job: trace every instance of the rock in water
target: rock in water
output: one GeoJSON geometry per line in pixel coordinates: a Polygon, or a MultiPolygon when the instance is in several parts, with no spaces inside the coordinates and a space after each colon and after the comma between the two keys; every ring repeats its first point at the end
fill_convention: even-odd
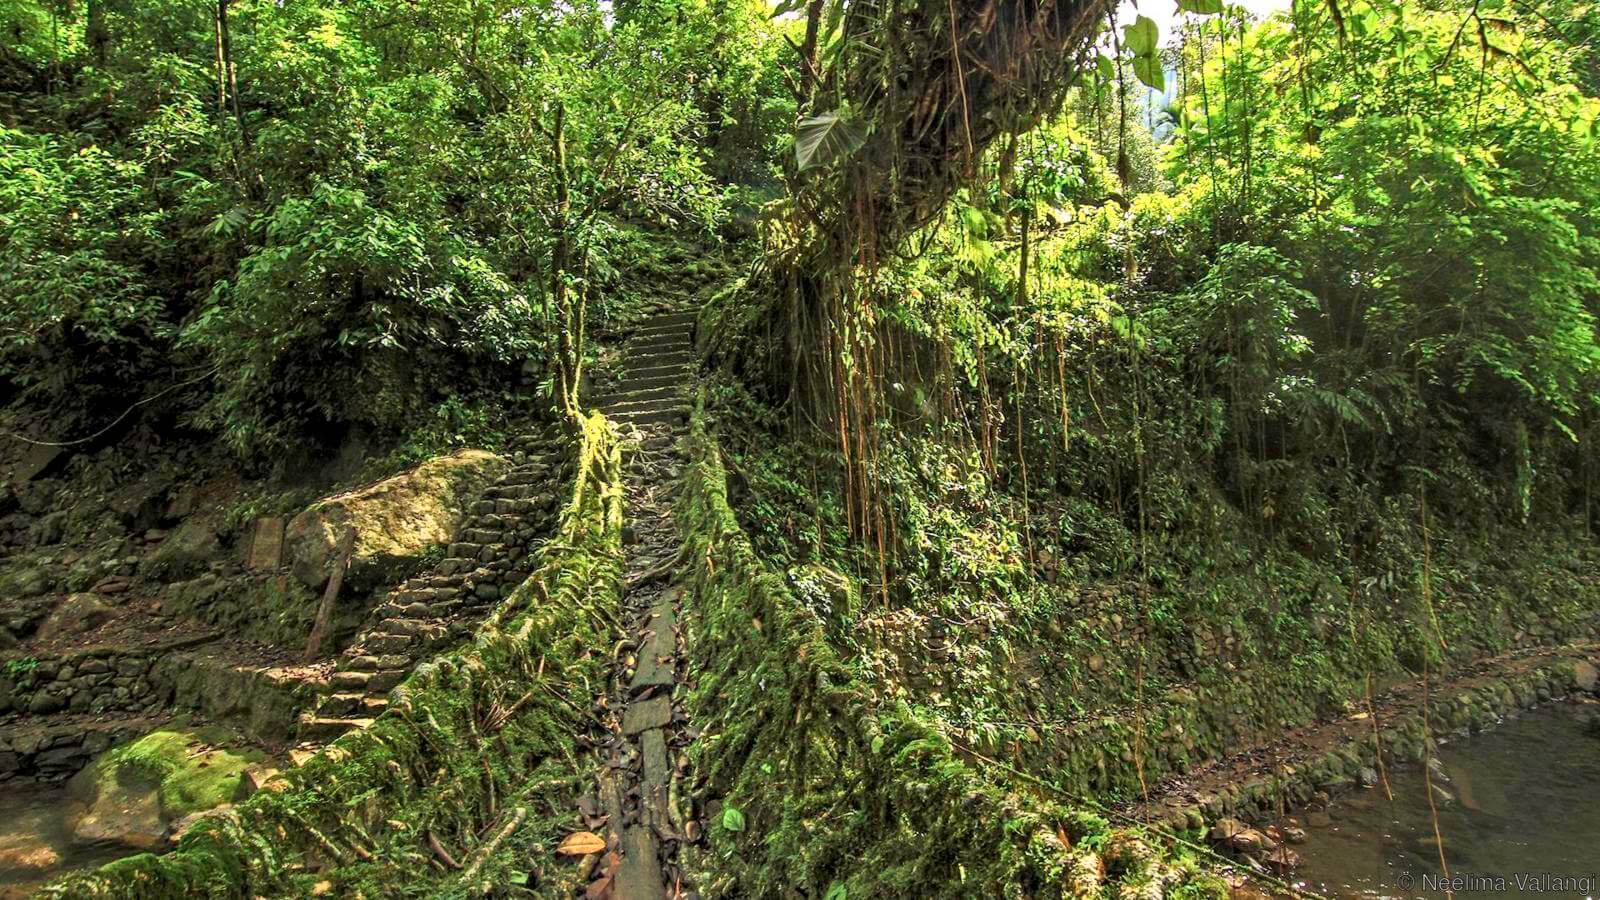
{"type": "Polygon", "coordinates": [[[1301,858],[1296,852],[1286,847],[1279,847],[1266,855],[1265,860],[1268,868],[1280,876],[1288,875],[1301,864],[1301,858]]]}
{"type": "Polygon", "coordinates": [[[261,752],[216,749],[213,744],[233,740],[233,735],[220,728],[196,731],[160,730],[104,753],[68,782],[68,822],[76,841],[86,844],[110,842],[143,850],[165,849],[171,825],[226,805],[247,793],[246,771],[265,757],[261,752]]]}
{"type": "Polygon", "coordinates": [[[394,580],[391,576],[431,548],[449,542],[471,502],[492,482],[511,468],[508,459],[480,450],[465,450],[446,456],[434,458],[409,471],[361,489],[321,499],[289,521],[284,538],[284,551],[296,579],[315,590],[327,582],[339,555],[339,544],[347,529],[354,528],[356,539],[344,587],[361,592],[394,580]]]}
{"type": "Polygon", "coordinates": [[[90,798],[80,808],[70,812],[74,840],[82,844],[113,843],[142,850],[154,851],[165,846],[166,822],[162,815],[158,786],[130,776],[104,779],[91,790],[78,786],[76,777],[72,793],[90,798]]]}

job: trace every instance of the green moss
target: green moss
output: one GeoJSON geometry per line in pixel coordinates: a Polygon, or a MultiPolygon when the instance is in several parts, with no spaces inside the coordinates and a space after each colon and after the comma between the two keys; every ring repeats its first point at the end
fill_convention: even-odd
{"type": "Polygon", "coordinates": [[[234,800],[239,794],[242,777],[249,766],[267,758],[263,752],[253,749],[226,749],[214,745],[235,741],[235,736],[225,730],[213,728],[195,731],[160,730],[106,753],[95,765],[99,779],[140,779],[159,786],[162,811],[167,819],[175,820],[192,813],[212,809],[234,800]]]}
{"type": "Polygon", "coordinates": [[[708,896],[779,896],[794,892],[831,897],[1065,897],[1136,888],[1157,878],[1191,886],[1191,896],[1221,896],[1216,881],[1204,879],[1182,852],[1159,837],[1114,827],[1026,786],[996,777],[1003,769],[956,745],[937,723],[903,703],[883,700],[864,687],[830,642],[824,620],[762,562],[731,511],[720,456],[699,410],[690,429],[691,456],[677,515],[692,568],[689,595],[696,688],[690,699],[693,720],[705,731],[692,750],[699,772],[723,802],[742,811],[743,830],[712,829],[708,851],[691,862],[708,896]],[[1097,848],[1112,847],[1127,882],[1106,883],[1097,848]]]}

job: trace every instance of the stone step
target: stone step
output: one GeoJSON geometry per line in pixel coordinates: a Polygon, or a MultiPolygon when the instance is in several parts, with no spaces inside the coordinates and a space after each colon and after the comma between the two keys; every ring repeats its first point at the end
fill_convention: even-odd
{"type": "Polygon", "coordinates": [[[463,535],[469,530],[485,530],[497,532],[520,529],[526,520],[525,516],[512,513],[487,512],[476,514],[469,522],[469,528],[463,529],[463,535]]]}
{"type": "Polygon", "coordinates": [[[624,359],[635,360],[651,356],[673,353],[683,353],[688,354],[693,352],[693,344],[684,336],[668,338],[655,338],[630,342],[624,349],[624,359]]]}
{"type": "Polygon", "coordinates": [[[630,385],[625,384],[621,390],[597,401],[597,405],[604,409],[612,409],[626,404],[679,399],[684,396],[684,388],[679,383],[650,388],[635,388],[630,385]]]}
{"type": "Polygon", "coordinates": [[[650,322],[641,325],[627,334],[630,338],[651,337],[661,335],[681,335],[688,338],[692,331],[692,325],[688,323],[670,322],[650,322]]]}
{"type": "Polygon", "coordinates": [[[641,327],[647,327],[653,325],[677,325],[690,326],[696,322],[699,314],[695,309],[688,311],[678,311],[654,314],[641,323],[641,327]]]}
{"type": "Polygon", "coordinates": [[[497,481],[496,485],[544,485],[554,481],[559,480],[570,474],[570,470],[565,465],[551,469],[540,469],[523,472],[512,472],[497,481]]]}
{"type": "Polygon", "coordinates": [[[682,426],[688,421],[688,414],[686,410],[670,408],[655,412],[635,412],[610,416],[612,420],[620,424],[639,426],[662,425],[682,426]]]}
{"type": "Polygon", "coordinates": [[[488,488],[485,492],[485,498],[496,500],[527,500],[536,496],[538,492],[535,486],[529,485],[501,485],[497,484],[488,488]]]}
{"type": "Polygon", "coordinates": [[[625,387],[629,389],[646,389],[684,384],[693,378],[693,369],[687,366],[654,371],[648,374],[632,372],[617,383],[614,392],[619,392],[625,387]]]}
{"type": "Polygon", "coordinates": [[[362,717],[352,717],[318,716],[304,713],[300,718],[298,731],[300,739],[318,741],[331,741],[351,731],[370,726],[375,719],[362,717]]]}
{"type": "Polygon", "coordinates": [[[652,352],[639,354],[631,354],[626,358],[624,369],[627,374],[633,374],[642,370],[675,366],[692,366],[697,362],[692,352],[685,350],[681,351],[652,352]]]}
{"type": "Polygon", "coordinates": [[[369,635],[359,642],[362,648],[370,655],[406,654],[412,653],[412,646],[417,640],[412,636],[383,633],[369,635]]]}
{"type": "Polygon", "coordinates": [[[672,341],[681,340],[686,342],[691,341],[691,327],[683,325],[664,325],[660,326],[644,326],[632,332],[628,336],[627,342],[631,344],[645,344],[663,340],[672,341]]]}
{"type": "Polygon", "coordinates": [[[630,366],[623,380],[630,381],[638,381],[642,379],[670,379],[674,382],[683,383],[694,377],[698,367],[691,361],[682,363],[677,363],[658,366],[643,366],[635,364],[630,366]]]}
{"type": "Polygon", "coordinates": [[[628,416],[641,413],[652,413],[669,410],[687,411],[689,404],[687,398],[681,395],[676,395],[661,399],[652,399],[633,402],[620,402],[611,405],[605,409],[607,416],[628,416]]]}
{"type": "Polygon", "coordinates": [[[348,718],[353,717],[374,718],[382,713],[388,706],[388,697],[354,692],[342,692],[324,696],[316,711],[319,716],[348,718]]]}
{"type": "Polygon", "coordinates": [[[373,617],[380,621],[391,618],[399,617],[412,618],[422,618],[431,615],[434,603],[418,600],[407,602],[397,598],[379,606],[374,610],[373,617]]]}

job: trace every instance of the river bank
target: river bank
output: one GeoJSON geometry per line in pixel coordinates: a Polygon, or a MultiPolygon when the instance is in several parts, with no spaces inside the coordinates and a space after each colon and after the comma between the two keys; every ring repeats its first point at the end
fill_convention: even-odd
{"type": "Polygon", "coordinates": [[[1357,701],[1344,715],[1290,730],[1276,741],[1258,745],[1152,787],[1148,802],[1131,805],[1125,812],[1176,830],[1200,830],[1218,848],[1238,856],[1246,866],[1287,874],[1298,868],[1302,854],[1289,846],[1306,838],[1295,813],[1316,822],[1339,798],[1389,780],[1391,771],[1433,758],[1441,745],[1489,729],[1513,715],[1560,697],[1590,697],[1600,684],[1600,643],[1585,642],[1557,648],[1517,653],[1480,660],[1443,679],[1413,679],[1375,692],[1370,702],[1357,701]]]}

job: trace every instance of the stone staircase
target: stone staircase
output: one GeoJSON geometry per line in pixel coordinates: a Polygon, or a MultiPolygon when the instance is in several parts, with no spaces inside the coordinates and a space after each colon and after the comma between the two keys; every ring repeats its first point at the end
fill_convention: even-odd
{"type": "Polygon", "coordinates": [[[352,729],[365,727],[387,708],[389,692],[404,680],[418,662],[468,638],[480,620],[531,573],[534,554],[555,530],[563,487],[570,482],[573,464],[566,443],[553,432],[520,438],[512,442],[514,468],[483,492],[447,549],[446,556],[433,570],[403,582],[372,613],[369,626],[359,634],[325,684],[312,710],[300,715],[299,733],[302,740],[329,741],[352,729]]]}
{"type": "Polygon", "coordinates": [[[616,663],[607,696],[614,729],[601,745],[595,792],[606,812],[605,837],[612,852],[595,872],[599,880],[587,885],[590,897],[602,893],[620,900],[659,900],[684,895],[685,872],[678,853],[688,840],[674,819],[674,792],[681,773],[677,761],[692,738],[676,687],[685,666],[678,635],[680,589],[660,575],[682,549],[673,516],[673,500],[683,461],[678,441],[687,423],[688,393],[696,374],[691,342],[694,315],[663,311],[645,320],[630,336],[621,353],[621,378],[595,401],[613,422],[635,426],[639,452],[626,455],[625,490],[628,523],[622,609],[633,650],[616,663]]]}
{"type": "Polygon", "coordinates": [[[668,310],[651,315],[634,328],[622,349],[623,367],[621,377],[601,392],[592,402],[616,423],[643,426],[661,424],[680,426],[687,421],[688,409],[687,387],[693,380],[695,365],[691,335],[696,313],[668,310]]]}

